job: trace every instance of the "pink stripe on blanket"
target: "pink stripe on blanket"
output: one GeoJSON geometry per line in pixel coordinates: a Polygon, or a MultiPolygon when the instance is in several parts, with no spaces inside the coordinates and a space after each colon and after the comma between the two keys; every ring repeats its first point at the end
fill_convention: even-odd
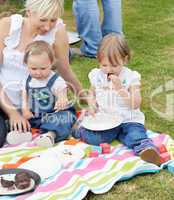
{"type": "Polygon", "coordinates": [[[93,171],[99,171],[99,170],[104,168],[105,164],[109,161],[108,160],[114,159],[115,160],[123,160],[129,158],[127,157],[132,157],[134,154],[131,152],[127,152],[122,155],[114,156],[111,158],[106,158],[100,157],[92,159],[92,161],[87,165],[85,169],[76,169],[71,172],[65,172],[60,175],[55,181],[50,183],[50,184],[43,186],[38,187],[36,190],[36,192],[48,192],[56,190],[58,188],[60,188],[67,184],[71,179],[74,175],[78,175],[82,177],[86,175],[90,172],[90,173],[93,171]]]}
{"type": "Polygon", "coordinates": [[[119,161],[126,159],[130,157],[135,156],[136,155],[132,152],[127,152],[122,155],[115,155],[111,157],[112,159],[117,160],[121,160],[119,161]]]}
{"type": "Polygon", "coordinates": [[[162,144],[165,140],[166,137],[168,137],[164,134],[160,134],[156,137],[152,138],[153,141],[155,145],[162,144]]]}
{"type": "MultiPolygon", "coordinates": [[[[120,155],[114,155],[110,158],[99,157],[97,158],[93,158],[89,164],[89,165],[85,166],[87,167],[83,169],[75,169],[71,172],[65,172],[63,173],[53,182],[44,186],[38,186],[36,190],[35,189],[35,193],[44,192],[51,192],[56,190],[66,185],[71,179],[74,175],[84,176],[94,171],[98,171],[101,169],[103,169],[106,164],[109,160],[123,160],[133,156],[135,154],[132,152],[125,152],[124,154],[120,155]]],[[[16,198],[16,200],[23,200],[30,196],[32,194],[27,194],[16,198]]]]}

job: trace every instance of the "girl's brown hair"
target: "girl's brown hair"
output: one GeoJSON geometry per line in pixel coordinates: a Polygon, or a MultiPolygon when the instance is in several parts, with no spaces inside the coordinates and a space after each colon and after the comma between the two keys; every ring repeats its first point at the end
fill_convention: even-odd
{"type": "Polygon", "coordinates": [[[114,66],[115,65],[120,65],[123,60],[123,64],[125,64],[129,61],[131,56],[130,55],[130,50],[126,41],[123,36],[115,33],[111,33],[107,35],[102,39],[102,40],[98,49],[97,56],[99,62],[104,58],[102,57],[106,57],[108,58],[110,63],[114,66]]]}
{"type": "Polygon", "coordinates": [[[29,56],[34,55],[39,55],[43,53],[43,52],[47,53],[47,54],[49,58],[51,63],[53,64],[54,60],[54,54],[52,48],[47,42],[43,41],[35,41],[33,42],[28,45],[27,46],[25,50],[24,59],[24,63],[27,64],[29,56]]]}

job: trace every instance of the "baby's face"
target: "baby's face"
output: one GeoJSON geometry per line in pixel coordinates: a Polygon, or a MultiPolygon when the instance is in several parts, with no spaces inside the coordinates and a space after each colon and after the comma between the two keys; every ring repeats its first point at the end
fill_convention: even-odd
{"type": "Polygon", "coordinates": [[[41,53],[43,54],[35,55],[31,55],[28,57],[28,61],[27,64],[29,72],[32,78],[39,79],[37,80],[42,80],[46,79],[49,75],[51,71],[51,62],[49,58],[47,53],[45,52],[41,53]]]}
{"type": "Polygon", "coordinates": [[[118,76],[120,74],[122,67],[122,65],[114,65],[114,66],[110,63],[108,58],[106,57],[104,57],[100,62],[100,67],[105,74],[109,76],[109,75],[113,74],[118,76]]]}

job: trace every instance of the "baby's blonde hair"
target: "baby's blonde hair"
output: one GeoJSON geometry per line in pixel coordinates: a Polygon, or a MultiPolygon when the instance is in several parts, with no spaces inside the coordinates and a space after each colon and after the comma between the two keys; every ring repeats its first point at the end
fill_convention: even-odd
{"type": "Polygon", "coordinates": [[[130,56],[130,51],[127,43],[123,36],[119,34],[113,33],[109,33],[111,34],[106,35],[102,40],[98,49],[97,56],[99,62],[105,57],[107,57],[108,58],[110,63],[114,66],[115,65],[120,65],[120,63],[122,60],[124,65],[125,64],[130,60],[131,54],[130,56]]]}
{"type": "Polygon", "coordinates": [[[25,7],[26,10],[29,10],[33,12],[37,12],[40,16],[45,17],[50,17],[55,16],[56,13],[58,18],[62,16],[63,15],[64,7],[64,0],[26,0],[25,7]]]}
{"type": "Polygon", "coordinates": [[[24,63],[27,64],[28,60],[29,57],[33,55],[39,55],[45,52],[45,54],[46,52],[50,60],[51,64],[53,64],[54,60],[54,54],[52,48],[47,42],[43,41],[35,41],[33,42],[28,45],[27,46],[25,50],[24,57],[24,63]]]}

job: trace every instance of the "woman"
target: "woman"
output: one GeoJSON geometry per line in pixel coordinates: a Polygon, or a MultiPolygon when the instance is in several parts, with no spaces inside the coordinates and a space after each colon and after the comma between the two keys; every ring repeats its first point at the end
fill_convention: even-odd
{"type": "Polygon", "coordinates": [[[47,42],[53,46],[56,59],[56,66],[58,71],[63,78],[69,83],[76,94],[80,92],[81,88],[80,84],[76,78],[69,65],[69,50],[68,39],[65,26],[60,18],[62,14],[63,10],[63,0],[26,0],[25,8],[26,8],[26,17],[16,14],[9,17],[3,18],[0,21],[0,62],[1,66],[0,77],[0,81],[7,96],[3,95],[4,98],[1,98],[1,104],[3,109],[7,114],[10,120],[10,125],[13,130],[25,131],[30,128],[28,121],[25,120],[18,111],[21,109],[21,99],[19,89],[21,86],[22,80],[26,78],[28,74],[26,66],[23,63],[24,50],[27,45],[31,42],[37,40],[42,40],[47,42]]]}

